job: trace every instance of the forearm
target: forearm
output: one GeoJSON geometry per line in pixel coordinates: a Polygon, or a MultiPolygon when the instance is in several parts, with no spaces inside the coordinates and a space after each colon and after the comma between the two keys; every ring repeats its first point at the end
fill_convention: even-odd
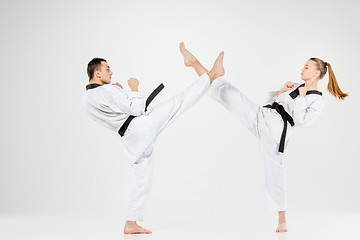
{"type": "Polygon", "coordinates": [[[137,116],[141,115],[145,108],[146,99],[145,96],[137,91],[131,91],[129,94],[130,103],[128,111],[129,114],[137,116]]]}
{"type": "Polygon", "coordinates": [[[280,90],[280,91],[276,93],[273,97],[275,98],[279,96],[281,94],[285,92],[287,90],[280,90]]]}

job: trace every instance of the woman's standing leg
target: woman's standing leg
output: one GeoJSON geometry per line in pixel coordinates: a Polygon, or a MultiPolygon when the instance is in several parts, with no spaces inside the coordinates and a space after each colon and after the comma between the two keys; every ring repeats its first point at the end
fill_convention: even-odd
{"type": "Polygon", "coordinates": [[[285,214],[286,206],[286,193],[285,168],[282,162],[282,157],[278,152],[278,143],[271,138],[265,126],[263,126],[259,130],[259,121],[262,121],[261,115],[262,113],[261,108],[254,103],[243,94],[235,87],[231,84],[220,78],[215,80],[206,94],[221,104],[233,114],[237,118],[242,122],[244,126],[250,130],[259,140],[260,151],[264,166],[265,178],[265,198],[269,209],[278,211],[279,215],[279,223],[276,232],[283,232],[287,231],[285,214]]]}
{"type": "Polygon", "coordinates": [[[285,166],[282,159],[282,154],[278,153],[278,148],[279,144],[271,137],[267,128],[261,128],[259,135],[259,146],[260,154],[262,161],[264,165],[265,183],[265,195],[267,206],[270,210],[277,211],[279,216],[278,222],[278,226],[275,232],[287,232],[285,212],[287,208],[287,202],[286,179],[286,171],[285,166]]]}

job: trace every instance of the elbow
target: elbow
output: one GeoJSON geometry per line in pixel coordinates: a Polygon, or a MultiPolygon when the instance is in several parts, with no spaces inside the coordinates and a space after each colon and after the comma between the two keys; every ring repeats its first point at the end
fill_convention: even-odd
{"type": "Polygon", "coordinates": [[[145,110],[145,101],[144,103],[138,104],[133,104],[131,105],[129,111],[130,109],[130,114],[134,116],[138,116],[142,115],[145,110]]]}
{"type": "Polygon", "coordinates": [[[306,125],[306,120],[304,118],[296,117],[298,118],[294,118],[294,122],[296,126],[301,126],[306,125]]]}
{"type": "Polygon", "coordinates": [[[300,118],[298,119],[294,119],[294,121],[295,125],[300,126],[307,126],[312,125],[310,124],[314,122],[315,121],[308,119],[304,118],[300,118]]]}
{"type": "Polygon", "coordinates": [[[295,121],[295,125],[298,126],[302,126],[307,125],[303,122],[299,121],[295,121]]]}

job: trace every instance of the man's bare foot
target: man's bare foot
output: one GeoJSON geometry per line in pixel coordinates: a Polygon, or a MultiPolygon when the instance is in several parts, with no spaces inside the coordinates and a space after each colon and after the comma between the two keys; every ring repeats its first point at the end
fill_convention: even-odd
{"type": "Polygon", "coordinates": [[[194,55],[191,54],[185,47],[184,43],[182,42],[181,42],[179,47],[182,55],[183,55],[184,58],[184,62],[185,66],[190,67],[191,67],[195,70],[198,75],[198,76],[202,76],[203,74],[208,73],[208,70],[203,66],[201,64],[194,55]]]}
{"type": "Polygon", "coordinates": [[[184,58],[184,62],[185,66],[189,67],[193,67],[197,62],[198,64],[198,60],[185,48],[185,46],[184,42],[181,42],[179,47],[180,49],[180,51],[184,58]]]}
{"type": "Polygon", "coordinates": [[[277,232],[287,232],[288,231],[286,225],[286,223],[279,223],[277,228],[276,231],[277,232]]]}
{"type": "Polygon", "coordinates": [[[140,226],[135,222],[137,221],[127,221],[125,226],[124,229],[124,234],[150,234],[153,232],[151,231],[146,229],[140,226]]]}
{"type": "Polygon", "coordinates": [[[215,79],[224,75],[225,73],[225,71],[223,67],[223,62],[224,52],[222,51],[217,58],[213,66],[213,67],[209,73],[210,80],[211,84],[215,79]]]}

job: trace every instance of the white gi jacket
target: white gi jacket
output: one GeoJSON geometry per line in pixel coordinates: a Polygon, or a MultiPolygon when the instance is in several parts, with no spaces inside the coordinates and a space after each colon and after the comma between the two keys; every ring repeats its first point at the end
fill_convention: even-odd
{"type": "MultiPolygon", "coordinates": [[[[324,106],[324,102],[323,97],[319,94],[309,94],[304,97],[297,96],[294,100],[289,94],[301,85],[298,83],[296,83],[294,88],[285,92],[281,94],[277,97],[272,97],[279,91],[273,91],[269,93],[269,98],[267,102],[269,104],[276,102],[283,106],[286,111],[293,119],[296,126],[307,126],[313,124],[320,115],[324,106]]],[[[280,140],[283,128],[283,121],[281,117],[274,109],[266,108],[262,108],[265,123],[270,131],[272,136],[277,142],[280,140]]],[[[292,133],[292,126],[288,123],[286,138],[286,142],[290,137],[292,133]]]]}
{"type": "Polygon", "coordinates": [[[151,145],[156,133],[153,123],[144,117],[144,112],[146,100],[145,95],[138,92],[128,92],[117,86],[108,84],[103,86],[96,84],[91,84],[87,86],[87,90],[83,99],[83,104],[87,113],[96,121],[102,125],[117,133],[118,131],[125,121],[130,115],[137,116],[130,124],[124,135],[121,139],[128,158],[132,165],[146,149],[147,147],[151,145]],[[132,134],[128,134],[131,130],[132,134]]]}

